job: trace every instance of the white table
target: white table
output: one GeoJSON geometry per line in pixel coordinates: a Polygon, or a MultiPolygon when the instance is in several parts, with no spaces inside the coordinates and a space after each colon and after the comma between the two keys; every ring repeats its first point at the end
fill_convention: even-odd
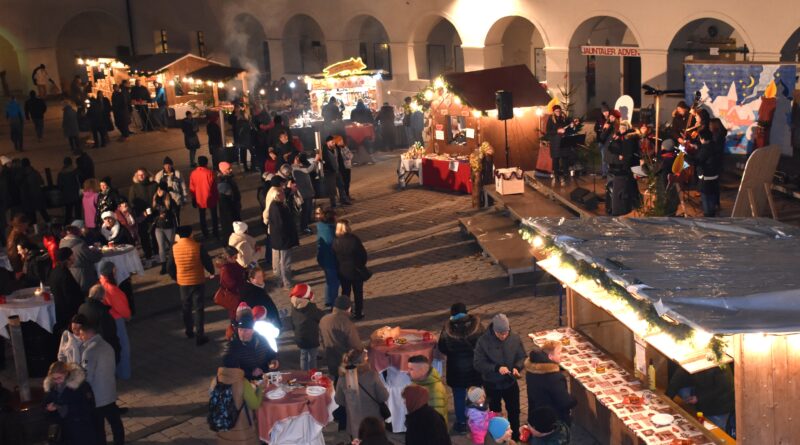
{"type": "MultiPolygon", "coordinates": [[[[268,443],[270,445],[325,445],[325,443],[322,431],[325,425],[319,424],[308,412],[304,412],[298,416],[284,419],[274,424],[270,432],[268,443]]],[[[333,411],[337,409],[338,405],[331,399],[331,403],[328,407],[329,417],[328,422],[333,421],[333,411]]]]}
{"type": "Polygon", "coordinates": [[[115,246],[113,250],[103,250],[103,258],[95,265],[99,276],[101,267],[104,262],[111,262],[116,266],[115,279],[118,285],[127,279],[133,274],[140,274],[144,273],[144,269],[141,260],[135,247],[131,245],[115,246]]]}
{"type": "Polygon", "coordinates": [[[414,159],[405,159],[401,158],[397,171],[398,181],[399,186],[402,190],[410,182],[414,175],[418,176],[420,184],[422,184],[422,158],[414,159]]]}
{"type": "Polygon", "coordinates": [[[0,305],[0,334],[7,339],[11,338],[6,328],[10,317],[18,316],[21,322],[33,321],[52,334],[56,319],[55,308],[53,300],[46,301],[40,296],[34,296],[34,292],[39,288],[24,288],[16,291],[7,296],[7,303],[0,305]],[[23,298],[23,300],[13,301],[19,298],[23,298]]]}

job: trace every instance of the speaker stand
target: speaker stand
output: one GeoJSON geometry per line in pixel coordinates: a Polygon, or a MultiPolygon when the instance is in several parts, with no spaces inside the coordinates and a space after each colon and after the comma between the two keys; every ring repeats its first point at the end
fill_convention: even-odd
{"type": "Polygon", "coordinates": [[[508,120],[503,120],[504,124],[505,146],[506,168],[511,168],[510,163],[510,155],[508,141],[508,135],[507,124],[508,120]]]}

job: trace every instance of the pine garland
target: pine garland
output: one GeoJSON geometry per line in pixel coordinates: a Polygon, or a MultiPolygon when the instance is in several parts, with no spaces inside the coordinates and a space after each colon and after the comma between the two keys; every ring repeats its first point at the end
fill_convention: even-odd
{"type": "MultiPolygon", "coordinates": [[[[575,258],[559,249],[551,238],[538,233],[530,227],[524,226],[519,231],[525,241],[533,244],[534,238],[538,237],[541,241],[541,245],[536,247],[548,255],[559,254],[563,262],[568,264],[574,268],[579,276],[589,278],[599,285],[611,296],[625,303],[641,318],[646,321],[650,328],[655,328],[667,334],[677,341],[683,341],[692,337],[693,328],[687,325],[665,319],[658,314],[652,303],[645,299],[640,299],[631,294],[626,288],[612,279],[595,264],[591,264],[584,260],[575,258]]],[[[714,335],[706,347],[713,353],[717,363],[720,363],[725,355],[726,342],[722,335],[714,335]]]]}

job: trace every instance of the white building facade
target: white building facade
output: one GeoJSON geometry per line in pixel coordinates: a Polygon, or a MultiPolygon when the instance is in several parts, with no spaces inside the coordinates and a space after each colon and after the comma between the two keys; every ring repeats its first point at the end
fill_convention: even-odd
{"type": "Polygon", "coordinates": [[[597,106],[604,101],[611,103],[624,92],[635,97],[637,107],[652,101],[640,95],[642,83],[659,88],[683,88],[683,61],[698,60],[797,62],[800,39],[800,8],[788,0],[742,1],[674,0],[670,2],[620,0],[606,3],[584,0],[115,0],[0,0],[0,67],[11,90],[21,92],[31,88],[31,71],[44,62],[55,82],[65,86],[78,69],[74,60],[81,55],[112,56],[122,53],[189,52],[240,65],[254,72],[267,73],[272,79],[320,72],[325,65],[353,56],[361,56],[370,68],[383,68],[391,73],[387,88],[392,90],[391,101],[399,103],[403,96],[413,94],[438,74],[449,71],[465,71],[524,63],[555,92],[570,92],[578,113],[597,106]],[[582,46],[636,47],[639,57],[582,56],[582,46]]]}

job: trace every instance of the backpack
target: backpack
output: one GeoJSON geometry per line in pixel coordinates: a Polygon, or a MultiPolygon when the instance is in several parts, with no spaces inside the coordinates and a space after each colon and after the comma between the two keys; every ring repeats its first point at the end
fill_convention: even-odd
{"type": "MultiPolygon", "coordinates": [[[[237,421],[238,416],[244,407],[244,402],[241,408],[236,408],[233,395],[232,385],[221,383],[217,379],[214,387],[210,390],[209,405],[209,410],[207,418],[208,425],[212,431],[219,432],[228,431],[234,427],[237,421]]],[[[249,413],[246,413],[249,421],[249,413]]]]}

